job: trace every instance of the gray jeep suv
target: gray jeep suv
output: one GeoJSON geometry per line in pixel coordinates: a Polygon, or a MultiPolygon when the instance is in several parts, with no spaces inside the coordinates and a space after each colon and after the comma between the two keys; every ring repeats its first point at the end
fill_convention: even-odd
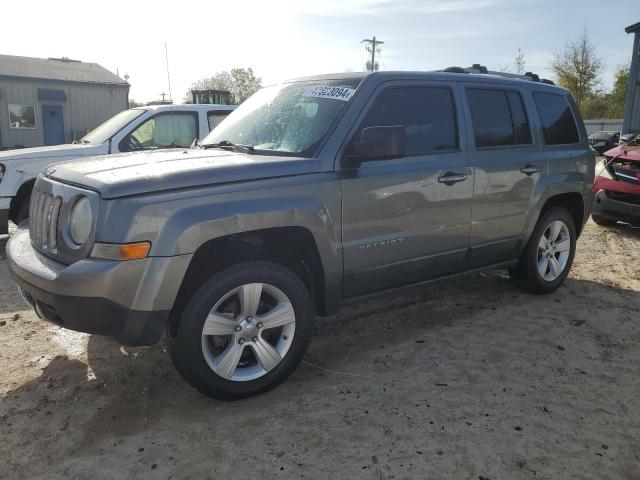
{"type": "Polygon", "coordinates": [[[110,156],[54,165],[40,175],[33,190],[29,225],[21,225],[8,244],[9,267],[23,295],[41,317],[65,328],[111,336],[128,345],[152,345],[166,333],[173,361],[185,380],[207,396],[232,400],[266,391],[284,380],[301,361],[310,339],[314,315],[333,315],[344,300],[486,268],[507,268],[516,284],[531,292],[543,293],[555,290],[567,277],[574,256],[576,240],[591,210],[594,160],[578,110],[568,92],[532,75],[512,79],[476,69],[453,68],[438,72],[401,72],[351,73],[300,79],[264,88],[240,106],[197,147],[110,156]]]}

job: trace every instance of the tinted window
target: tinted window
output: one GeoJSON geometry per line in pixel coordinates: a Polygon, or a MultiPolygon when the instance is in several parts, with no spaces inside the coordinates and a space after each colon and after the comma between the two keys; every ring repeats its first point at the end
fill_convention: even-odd
{"type": "Polygon", "coordinates": [[[510,145],[515,145],[515,140],[510,110],[505,91],[497,90],[489,90],[471,89],[467,91],[467,95],[473,123],[475,135],[475,142],[477,147],[484,147],[510,145]]]}
{"type": "Polygon", "coordinates": [[[531,136],[529,124],[521,97],[518,92],[508,91],[507,95],[511,112],[515,136],[516,144],[531,144],[531,136]]]}
{"type": "Polygon", "coordinates": [[[547,145],[558,145],[579,143],[579,136],[576,124],[567,99],[562,95],[543,93],[534,93],[534,98],[542,126],[544,139],[547,145]]]}
{"type": "MultiPolygon", "coordinates": [[[[413,87],[409,88],[391,88],[384,91],[378,96],[359,129],[360,133],[365,127],[378,126],[404,126],[406,139],[406,155],[414,155],[436,151],[454,149],[458,147],[455,109],[451,92],[448,88],[434,87],[413,87]]],[[[360,138],[358,133],[355,138],[360,138]]]]}

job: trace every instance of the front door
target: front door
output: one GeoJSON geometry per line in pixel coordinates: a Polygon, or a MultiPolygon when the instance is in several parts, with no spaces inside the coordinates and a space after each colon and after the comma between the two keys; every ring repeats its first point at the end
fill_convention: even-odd
{"type": "Polygon", "coordinates": [[[406,155],[402,158],[365,162],[356,170],[343,172],[341,182],[343,201],[343,227],[344,295],[348,297],[415,282],[460,270],[463,266],[468,245],[473,187],[473,171],[468,161],[464,137],[460,138],[458,120],[461,114],[457,109],[453,90],[446,84],[427,82],[390,84],[381,90],[372,102],[352,138],[358,140],[363,128],[375,126],[404,126],[406,141],[406,155]]]}
{"type": "Polygon", "coordinates": [[[44,145],[57,145],[65,143],[64,126],[63,111],[63,107],[59,105],[43,105],[42,110],[44,134],[44,145]]]}

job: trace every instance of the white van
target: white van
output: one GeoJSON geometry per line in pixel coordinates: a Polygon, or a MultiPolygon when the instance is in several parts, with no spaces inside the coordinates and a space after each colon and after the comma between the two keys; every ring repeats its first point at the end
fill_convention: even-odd
{"type": "Polygon", "coordinates": [[[140,107],[122,111],[93,130],[79,141],[71,144],[12,150],[0,152],[0,234],[8,232],[8,220],[19,223],[28,217],[30,196],[36,176],[50,164],[90,156],[155,149],[189,147],[195,139],[202,139],[234,109],[236,105],[201,105],[161,105],[140,107]]]}

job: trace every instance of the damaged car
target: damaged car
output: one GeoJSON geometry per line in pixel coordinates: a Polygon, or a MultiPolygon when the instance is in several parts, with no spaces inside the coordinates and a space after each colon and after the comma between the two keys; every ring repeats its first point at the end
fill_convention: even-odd
{"type": "Polygon", "coordinates": [[[597,167],[593,190],[596,195],[591,218],[600,226],[610,226],[620,221],[640,226],[640,135],[636,135],[626,143],[607,151],[603,162],[597,167]]]}

